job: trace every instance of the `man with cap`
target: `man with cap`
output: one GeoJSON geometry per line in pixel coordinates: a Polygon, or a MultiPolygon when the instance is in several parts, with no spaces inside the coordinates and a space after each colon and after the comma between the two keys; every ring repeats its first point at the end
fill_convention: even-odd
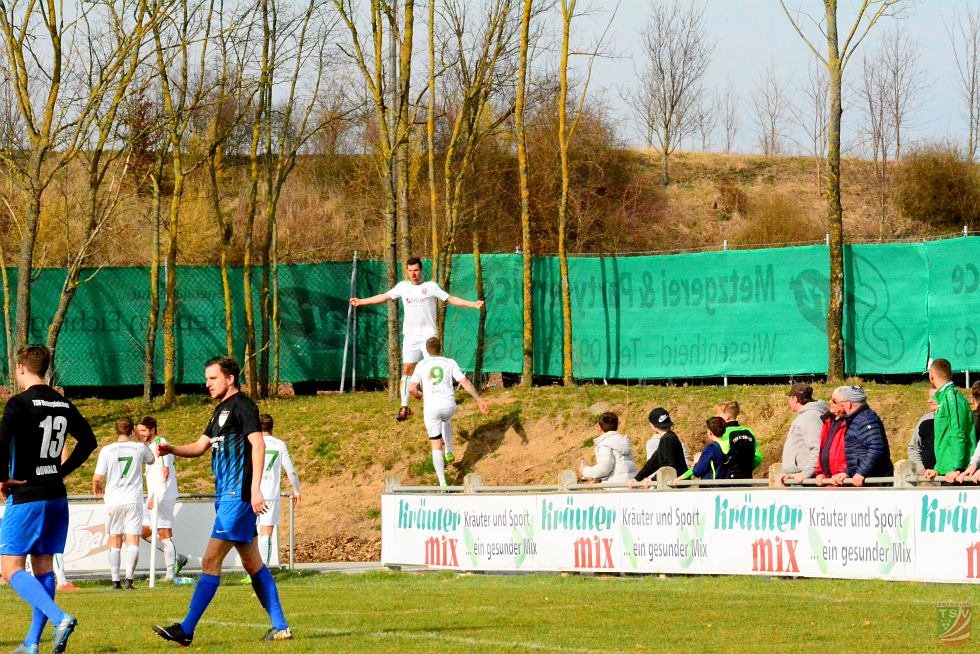
{"type": "Polygon", "coordinates": [[[643,486],[648,488],[653,474],[662,467],[672,467],[678,473],[686,471],[688,466],[686,453],[679,438],[672,430],[673,423],[667,410],[661,407],[657,407],[650,412],[648,419],[651,425],[652,436],[646,444],[647,462],[629,483],[631,487],[643,486]]]}
{"type": "Polygon", "coordinates": [[[796,415],[788,431],[782,454],[782,469],[786,479],[790,479],[797,483],[814,476],[819,450],[824,417],[829,411],[828,405],[821,400],[813,400],[813,388],[808,384],[800,382],[792,384],[787,394],[789,407],[796,415]]]}
{"type": "Polygon", "coordinates": [[[891,476],[894,470],[884,426],[879,416],[868,406],[866,392],[861,386],[839,386],[833,393],[841,399],[840,403],[845,413],[847,424],[845,436],[845,452],[847,464],[847,472],[834,475],[836,481],[843,481],[842,477],[850,476],[854,486],[863,486],[865,478],[891,476]]]}

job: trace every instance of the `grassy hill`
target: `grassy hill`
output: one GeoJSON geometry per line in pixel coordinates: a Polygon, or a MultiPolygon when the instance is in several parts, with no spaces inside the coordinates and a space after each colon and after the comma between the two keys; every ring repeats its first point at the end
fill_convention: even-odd
{"type": "MultiPolygon", "coordinates": [[[[765,458],[758,475],[780,459],[784,436],[793,416],[787,406],[786,385],[683,386],[619,386],[581,385],[570,388],[552,387],[495,390],[486,394],[492,410],[489,416],[481,416],[472,400],[463,401],[454,423],[457,463],[448,470],[450,479],[460,484],[465,473],[477,471],[488,485],[556,483],[559,471],[576,468],[581,457],[592,461],[592,438],[597,434],[593,414],[604,409],[618,412],[622,431],[631,437],[639,463],[643,461],[643,445],[650,434],[646,416],[655,405],[669,408],[679,435],[693,452],[700,449],[704,422],[716,402],[735,398],[742,404],[744,421],[759,437],[765,458]]],[[[417,402],[411,420],[400,424],[393,419],[397,406],[383,393],[359,393],[350,395],[318,395],[260,402],[261,410],[275,416],[277,435],[287,441],[303,485],[304,504],[297,513],[297,541],[300,560],[376,560],[380,553],[380,494],[385,476],[399,477],[403,484],[436,484],[417,402]]],[[[907,444],[918,417],[926,411],[927,383],[907,385],[867,383],[870,404],[881,414],[888,432],[893,460],[905,458],[907,444]]],[[[153,412],[160,422],[161,432],[176,444],[195,440],[205,425],[213,405],[202,397],[183,397],[174,410],[153,412]]],[[[141,416],[145,411],[140,400],[114,401],[81,399],[78,407],[90,419],[102,445],[112,441],[114,419],[124,415],[141,416]]],[[[178,460],[178,476],[181,492],[212,492],[209,455],[196,460],[178,460]]],[[[70,493],[89,494],[95,456],[70,480],[70,493]]],[[[819,397],[827,398],[832,388],[826,385],[815,385],[819,397]]]]}

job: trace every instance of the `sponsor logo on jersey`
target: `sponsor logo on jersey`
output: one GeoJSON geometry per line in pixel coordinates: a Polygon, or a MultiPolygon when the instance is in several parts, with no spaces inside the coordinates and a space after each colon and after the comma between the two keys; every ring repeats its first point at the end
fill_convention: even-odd
{"type": "Polygon", "coordinates": [[[222,428],[230,415],[230,410],[222,410],[219,414],[218,419],[218,423],[222,428]]]}

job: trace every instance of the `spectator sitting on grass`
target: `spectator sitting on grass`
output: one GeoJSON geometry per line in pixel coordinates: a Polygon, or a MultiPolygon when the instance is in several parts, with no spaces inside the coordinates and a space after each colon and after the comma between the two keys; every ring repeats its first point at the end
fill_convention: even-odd
{"type": "Polygon", "coordinates": [[[751,479],[753,470],[761,466],[762,458],[761,448],[753,432],[738,422],[740,407],[737,401],[730,401],[716,405],[716,415],[724,420],[726,428],[720,442],[721,449],[726,458],[726,467],[732,479],[751,479]]]}
{"type": "Polygon", "coordinates": [[[789,407],[796,415],[788,431],[782,454],[782,468],[785,478],[791,479],[797,483],[814,476],[820,447],[823,417],[829,410],[828,404],[820,400],[813,400],[813,387],[805,383],[794,383],[787,394],[789,407]]]}
{"type": "Polygon", "coordinates": [[[580,465],[580,478],[589,481],[618,483],[625,484],[635,475],[636,471],[635,463],[629,438],[617,432],[619,419],[615,413],[605,412],[599,416],[598,421],[599,436],[594,440],[596,464],[592,466],[587,466],[582,458],[580,465]]]}
{"type": "Polygon", "coordinates": [[[980,483],[980,380],[971,386],[971,393],[969,399],[970,405],[974,415],[974,438],[978,442],[971,456],[970,463],[966,470],[957,477],[957,481],[961,482],[967,482],[980,483]]]}
{"type": "Polygon", "coordinates": [[[817,460],[815,467],[815,478],[818,486],[822,486],[826,483],[831,485],[840,486],[847,475],[847,462],[845,450],[847,423],[842,393],[848,387],[839,387],[832,392],[829,404],[829,412],[824,415],[817,460]]]}
{"type": "Polygon", "coordinates": [[[706,420],[706,446],[699,457],[693,468],[687,470],[679,479],[688,479],[695,477],[702,479],[726,479],[731,478],[730,471],[727,467],[727,456],[723,453],[721,442],[727,428],[726,419],[716,416],[706,420]]]}
{"type": "Polygon", "coordinates": [[[845,436],[845,451],[847,462],[847,472],[835,475],[835,479],[844,480],[838,475],[843,474],[851,477],[854,486],[863,486],[865,478],[892,476],[894,470],[884,425],[877,413],[868,406],[866,392],[861,386],[848,386],[841,389],[842,405],[846,411],[847,429],[845,436]]]}
{"type": "Polygon", "coordinates": [[[687,461],[682,442],[672,430],[673,423],[666,409],[659,407],[652,410],[648,417],[653,434],[647,443],[647,460],[643,467],[629,483],[630,487],[642,486],[649,488],[652,475],[662,467],[671,467],[678,473],[685,471],[688,467],[687,461]]]}
{"type": "Polygon", "coordinates": [[[935,391],[934,445],[935,457],[935,468],[926,468],[925,475],[928,479],[943,475],[947,483],[953,483],[970,464],[971,453],[976,445],[973,416],[969,402],[955,387],[952,381],[952,366],[947,359],[937,358],[929,365],[929,380],[935,391]]]}
{"type": "Polygon", "coordinates": [[[921,416],[912,432],[912,436],[907,449],[909,459],[925,470],[934,470],[936,465],[936,459],[934,447],[934,427],[937,404],[935,397],[936,390],[932,387],[929,391],[928,401],[929,411],[921,416]]]}

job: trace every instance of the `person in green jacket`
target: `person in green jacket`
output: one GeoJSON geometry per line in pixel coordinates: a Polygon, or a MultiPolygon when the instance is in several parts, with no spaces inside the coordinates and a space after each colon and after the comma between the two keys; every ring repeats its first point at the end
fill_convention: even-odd
{"type": "Polygon", "coordinates": [[[929,378],[931,386],[936,389],[935,398],[937,405],[934,424],[934,450],[936,458],[935,470],[925,470],[925,477],[931,478],[943,475],[948,483],[955,482],[960,473],[966,469],[970,462],[970,456],[976,444],[972,411],[969,402],[955,387],[952,381],[952,368],[948,359],[938,358],[929,365],[929,378]]]}
{"type": "Polygon", "coordinates": [[[753,471],[761,465],[763,458],[759,442],[752,431],[738,422],[741,411],[737,400],[720,403],[715,406],[717,416],[725,420],[726,429],[720,441],[722,452],[727,456],[726,463],[733,479],[744,479],[751,478],[753,471]]]}

